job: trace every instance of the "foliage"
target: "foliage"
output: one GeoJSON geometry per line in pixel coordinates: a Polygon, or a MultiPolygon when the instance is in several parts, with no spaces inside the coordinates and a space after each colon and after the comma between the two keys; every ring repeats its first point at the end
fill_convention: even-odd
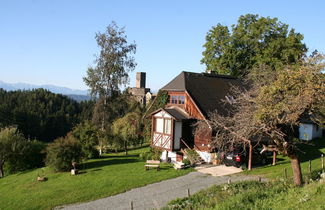
{"type": "Polygon", "coordinates": [[[67,171],[71,169],[72,167],[72,162],[80,162],[80,161],[82,157],[82,148],[80,142],[74,138],[71,134],[69,134],[65,137],[61,137],[57,139],[52,143],[51,143],[47,146],[46,165],[58,172],[59,171],[67,171]]]}
{"type": "Polygon", "coordinates": [[[136,144],[139,138],[140,128],[140,115],[135,112],[131,112],[127,114],[124,117],[120,118],[113,122],[112,127],[112,132],[115,137],[114,140],[117,142],[115,143],[121,145],[125,150],[126,155],[127,153],[127,147],[131,144],[136,144]]]}
{"type": "Polygon", "coordinates": [[[110,109],[108,101],[113,100],[116,95],[120,92],[120,86],[125,85],[128,81],[128,73],[135,68],[136,64],[132,55],[136,50],[136,44],[128,44],[125,33],[124,28],[119,28],[114,21],[106,29],[105,33],[97,33],[95,38],[100,49],[100,52],[95,61],[96,66],[88,68],[86,77],[84,77],[84,81],[90,89],[90,93],[93,98],[98,99],[93,113],[95,118],[97,118],[100,126],[103,131],[107,128],[106,122],[108,117],[108,110],[110,109]]]}
{"type": "Polygon", "coordinates": [[[49,142],[60,136],[65,136],[72,128],[76,124],[81,121],[91,118],[89,110],[92,110],[92,101],[79,103],[65,96],[59,94],[55,94],[43,89],[37,89],[30,91],[6,91],[0,88],[0,126],[10,126],[15,125],[23,133],[26,138],[35,139],[45,142],[49,142]]]}
{"type": "Polygon", "coordinates": [[[191,161],[188,159],[183,159],[182,163],[184,163],[186,165],[191,165],[191,161]]]}
{"type": "Polygon", "coordinates": [[[7,127],[5,128],[1,128],[0,131],[0,178],[4,177],[4,165],[8,160],[13,159],[18,159],[18,155],[19,156],[24,154],[25,147],[27,146],[27,141],[24,137],[17,129],[18,128],[11,127],[7,127]]]}
{"type": "Polygon", "coordinates": [[[192,165],[193,165],[199,161],[200,159],[200,157],[198,153],[193,149],[185,149],[185,152],[187,157],[191,164],[192,165]]]}
{"type": "Polygon", "coordinates": [[[233,94],[236,98],[234,103],[230,104],[232,112],[230,116],[222,116],[215,112],[211,117],[210,124],[218,131],[215,141],[220,148],[220,144],[238,144],[238,142],[248,144],[251,140],[258,141],[268,139],[274,144],[273,148],[281,153],[290,157],[295,176],[294,178],[296,185],[301,185],[302,181],[299,160],[296,153],[297,150],[295,144],[293,127],[298,125],[301,119],[307,114],[308,119],[312,120],[319,125],[325,119],[321,107],[324,107],[325,95],[324,76],[322,72],[324,68],[325,64],[323,56],[319,55],[301,61],[300,65],[286,66],[275,71],[269,68],[264,66],[262,71],[258,70],[252,72],[251,79],[251,87],[248,91],[236,90],[233,94]]]}
{"type": "Polygon", "coordinates": [[[99,141],[99,131],[95,125],[93,125],[90,121],[86,121],[84,122],[79,124],[73,129],[72,134],[81,144],[82,151],[84,159],[85,158],[90,159],[99,157],[99,153],[96,147],[98,145],[99,141]]]}
{"type": "Polygon", "coordinates": [[[145,151],[141,153],[140,153],[139,157],[141,158],[139,159],[146,160],[160,160],[162,152],[158,149],[150,147],[150,150],[149,151],[145,151]]]}
{"type": "Polygon", "coordinates": [[[147,109],[143,117],[144,117],[143,121],[144,127],[143,135],[145,139],[146,142],[149,142],[151,137],[151,117],[148,115],[155,111],[161,108],[164,108],[165,106],[168,102],[168,92],[163,90],[160,90],[157,95],[156,97],[151,104],[149,104],[147,109]]]}
{"type": "Polygon", "coordinates": [[[11,156],[9,158],[5,165],[5,169],[6,173],[15,173],[20,171],[24,171],[28,169],[38,168],[44,166],[44,160],[46,155],[45,152],[46,145],[42,142],[34,140],[32,141],[27,141],[25,146],[21,149],[19,153],[11,156]]]}
{"type": "Polygon", "coordinates": [[[44,173],[49,181],[40,183],[36,181],[37,176],[43,174],[39,169],[31,170],[23,173],[6,176],[5,178],[0,180],[1,209],[18,209],[22,210],[39,209],[49,209],[66,204],[86,202],[114,195],[128,191],[135,188],[145,186],[154,183],[188,174],[193,169],[176,170],[169,164],[161,163],[161,169],[158,174],[156,170],[152,170],[144,171],[145,162],[139,160],[139,154],[150,148],[143,148],[129,151],[129,155],[125,157],[124,153],[105,154],[101,159],[88,160],[82,163],[78,168],[82,172],[77,176],[72,176],[68,173],[54,173],[47,167],[44,168],[44,173]]]}
{"type": "Polygon", "coordinates": [[[201,62],[206,65],[208,71],[235,76],[244,76],[253,68],[263,64],[270,66],[273,69],[282,67],[284,65],[293,64],[300,60],[307,50],[306,46],[302,43],[303,35],[294,31],[294,29],[289,30],[289,26],[281,22],[276,18],[264,17],[259,17],[258,15],[248,14],[240,16],[236,25],[232,25],[230,33],[229,27],[219,24],[211,29],[206,36],[206,42],[204,45],[205,50],[201,62]]]}

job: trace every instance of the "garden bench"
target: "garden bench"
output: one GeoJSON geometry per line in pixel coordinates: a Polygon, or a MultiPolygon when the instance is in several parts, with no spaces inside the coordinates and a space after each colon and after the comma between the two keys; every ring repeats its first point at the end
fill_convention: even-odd
{"type": "Polygon", "coordinates": [[[149,170],[150,167],[154,168],[158,168],[157,169],[158,172],[160,169],[160,161],[152,160],[147,160],[146,162],[145,169],[148,170],[149,170]]]}

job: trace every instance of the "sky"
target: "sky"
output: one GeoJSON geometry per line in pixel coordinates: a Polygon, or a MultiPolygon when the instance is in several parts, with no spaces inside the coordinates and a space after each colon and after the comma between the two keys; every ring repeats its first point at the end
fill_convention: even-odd
{"type": "Polygon", "coordinates": [[[229,26],[236,23],[239,16],[250,13],[272,18],[276,17],[282,22],[304,35],[304,41],[310,52],[316,49],[321,52],[325,52],[325,1],[277,0],[268,1],[256,0],[225,1],[221,0],[91,0],[26,0],[22,1],[10,0],[0,0],[0,80],[9,83],[21,82],[39,85],[50,84],[76,89],[88,89],[82,79],[86,74],[87,68],[94,65],[95,56],[99,51],[94,37],[96,33],[105,31],[106,27],[114,20],[120,28],[124,26],[129,43],[137,43],[137,51],[135,55],[137,66],[134,72],[130,73],[130,87],[135,86],[135,72],[147,72],[147,86],[156,92],[182,71],[201,72],[205,71],[205,66],[200,63],[206,34],[211,28],[219,23],[229,26]]]}

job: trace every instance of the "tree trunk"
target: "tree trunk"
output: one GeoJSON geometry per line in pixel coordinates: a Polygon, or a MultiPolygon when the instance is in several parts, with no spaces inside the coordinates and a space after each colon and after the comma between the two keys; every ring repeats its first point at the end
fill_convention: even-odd
{"type": "Polygon", "coordinates": [[[128,155],[127,146],[127,142],[125,141],[124,143],[125,155],[128,155]]]}
{"type": "Polygon", "coordinates": [[[0,163],[0,178],[3,178],[4,176],[3,166],[4,164],[1,160],[0,163]]]}
{"type": "Polygon", "coordinates": [[[297,155],[293,154],[294,155],[289,155],[289,156],[291,163],[293,174],[293,180],[295,185],[297,186],[301,186],[302,184],[302,174],[301,169],[300,162],[297,155]]]}
{"type": "Polygon", "coordinates": [[[276,165],[276,160],[277,152],[275,151],[273,151],[273,160],[272,165],[276,165]]]}
{"type": "Polygon", "coordinates": [[[249,155],[248,166],[248,170],[252,170],[252,159],[253,147],[251,143],[249,145],[249,155]]]}

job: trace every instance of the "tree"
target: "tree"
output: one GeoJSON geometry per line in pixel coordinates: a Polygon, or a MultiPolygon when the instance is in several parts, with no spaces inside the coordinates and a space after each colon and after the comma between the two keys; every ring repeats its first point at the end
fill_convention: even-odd
{"type": "Polygon", "coordinates": [[[204,45],[203,57],[201,63],[206,65],[206,71],[235,76],[245,76],[254,67],[258,67],[261,63],[269,66],[273,69],[289,64],[293,64],[301,59],[307,50],[305,44],[302,43],[303,35],[294,31],[294,29],[289,29],[288,25],[278,21],[278,18],[260,17],[257,15],[248,14],[246,15],[240,16],[236,25],[232,25],[230,33],[229,27],[219,24],[211,29],[206,36],[206,42],[204,45]]]}
{"type": "Polygon", "coordinates": [[[135,68],[136,64],[132,55],[136,50],[136,44],[127,44],[127,38],[125,34],[124,28],[119,28],[114,21],[106,29],[105,33],[97,33],[95,38],[100,49],[100,52],[95,61],[96,66],[88,68],[87,73],[87,77],[83,78],[87,86],[89,86],[91,96],[97,100],[94,111],[93,117],[99,121],[102,132],[107,128],[108,113],[110,108],[109,103],[111,98],[111,102],[120,92],[120,86],[125,85],[128,81],[128,73],[135,68]]]}
{"type": "Polygon", "coordinates": [[[127,114],[124,117],[120,118],[113,122],[112,127],[112,132],[115,136],[115,140],[116,140],[118,144],[123,145],[125,152],[126,156],[127,155],[128,145],[137,142],[138,138],[139,138],[140,124],[140,115],[135,112],[131,112],[127,114]]]}
{"type": "Polygon", "coordinates": [[[244,144],[248,144],[252,141],[260,141],[264,139],[269,139],[274,145],[264,147],[265,150],[276,150],[290,158],[294,176],[294,182],[297,186],[302,184],[302,177],[299,158],[298,157],[293,127],[298,125],[302,117],[307,116],[322,127],[325,115],[324,111],[325,103],[325,78],[322,72],[325,66],[324,57],[320,55],[315,57],[302,60],[299,65],[289,65],[275,71],[270,67],[263,66],[256,70],[252,71],[248,78],[250,78],[250,88],[246,90],[237,90],[233,92],[234,100],[230,102],[230,106],[229,110],[232,112],[230,116],[222,116],[217,113],[212,114],[210,124],[218,131],[214,143],[217,148],[225,147],[225,145],[244,144]]]}
{"type": "Polygon", "coordinates": [[[88,159],[95,158],[97,158],[99,154],[98,155],[98,151],[95,147],[98,145],[99,141],[99,131],[96,126],[94,126],[91,122],[87,121],[86,121],[82,123],[81,123],[74,128],[72,132],[72,135],[77,139],[78,139],[81,144],[83,156],[88,159]]]}
{"type": "Polygon", "coordinates": [[[82,148],[80,142],[73,137],[73,135],[69,134],[65,137],[61,137],[57,139],[52,143],[48,145],[46,151],[47,151],[46,160],[46,165],[52,168],[56,171],[67,171],[71,169],[72,167],[72,162],[76,162],[76,163],[80,162],[80,161],[82,157],[82,148]]]}
{"type": "Polygon", "coordinates": [[[21,152],[27,144],[27,142],[23,135],[19,133],[17,129],[13,127],[8,127],[0,129],[0,178],[4,177],[4,165],[6,161],[7,161],[14,156],[22,154],[21,153],[21,152]]]}

